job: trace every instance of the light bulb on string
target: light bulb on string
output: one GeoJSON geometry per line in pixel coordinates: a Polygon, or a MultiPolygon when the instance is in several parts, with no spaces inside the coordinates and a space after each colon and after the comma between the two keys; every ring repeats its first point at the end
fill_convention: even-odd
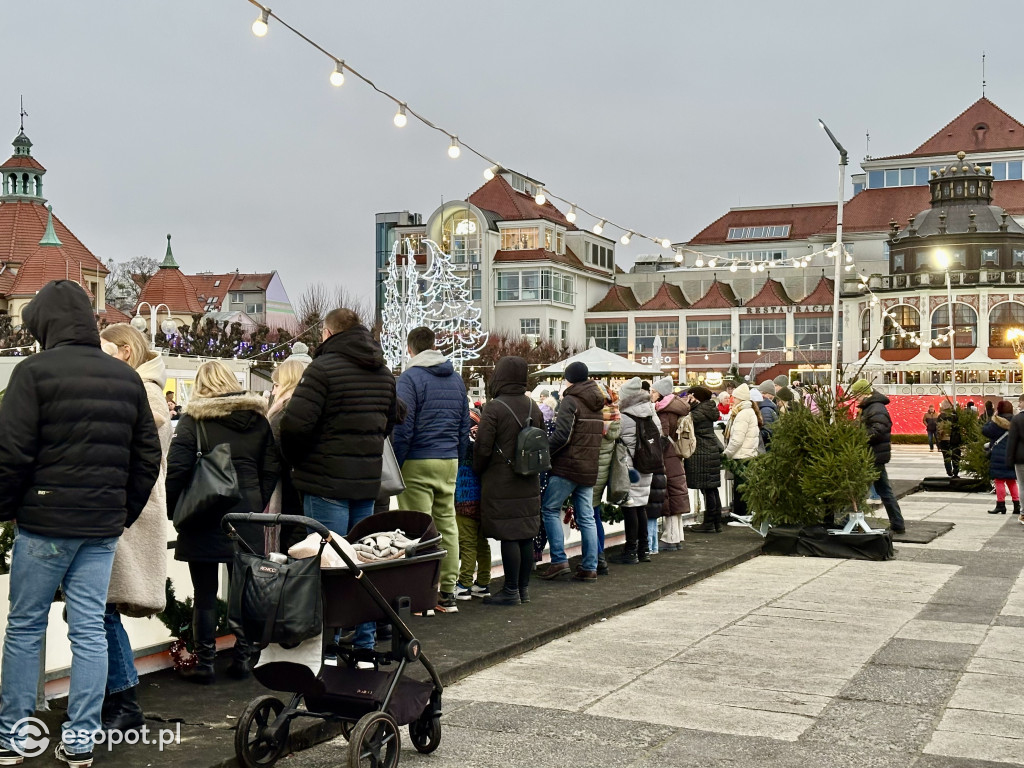
{"type": "Polygon", "coordinates": [[[846,261],[848,264],[852,264],[854,259],[852,255],[847,253],[846,257],[846,261]]]}
{"type": "Polygon", "coordinates": [[[671,246],[671,242],[669,239],[665,238],[660,241],[662,247],[666,249],[670,248],[671,246]]]}
{"type": "Polygon", "coordinates": [[[545,205],[546,201],[546,196],[542,187],[539,187],[534,199],[536,204],[540,206],[545,205]]]}
{"type": "Polygon", "coordinates": [[[400,128],[405,127],[408,121],[406,113],[406,106],[404,103],[399,105],[399,107],[393,118],[393,122],[395,126],[400,128]]]}
{"type": "Polygon", "coordinates": [[[270,10],[264,8],[261,12],[260,17],[252,23],[251,30],[254,35],[261,38],[267,35],[270,10]]]}
{"type": "Polygon", "coordinates": [[[843,268],[848,272],[851,271],[853,267],[853,265],[847,265],[843,268]]]}
{"type": "Polygon", "coordinates": [[[674,259],[677,264],[682,264],[684,259],[683,253],[680,249],[675,252],[674,259]]]}
{"type": "Polygon", "coordinates": [[[734,263],[732,264],[731,264],[729,268],[730,272],[734,273],[738,271],[738,266],[734,263]]]}
{"type": "Polygon", "coordinates": [[[716,263],[715,259],[710,259],[708,262],[708,267],[713,269],[716,265],[716,263]]]}
{"type": "Polygon", "coordinates": [[[577,217],[576,209],[574,205],[570,205],[570,209],[565,215],[566,220],[571,223],[575,222],[577,217]]]}
{"type": "Polygon", "coordinates": [[[629,231],[621,236],[620,241],[622,245],[628,245],[634,233],[633,231],[629,231]]]}
{"type": "Polygon", "coordinates": [[[494,165],[485,170],[483,173],[485,179],[489,181],[494,179],[500,171],[500,166],[494,165]]]}
{"type": "Polygon", "coordinates": [[[695,262],[695,266],[699,268],[703,267],[704,266],[704,262],[703,258],[698,256],[698,257],[695,262]]]}
{"type": "Polygon", "coordinates": [[[330,74],[329,81],[332,86],[339,87],[343,85],[345,81],[344,68],[344,61],[338,60],[334,71],[330,74]]]}
{"type": "Polygon", "coordinates": [[[606,220],[602,219],[592,227],[592,230],[595,235],[601,235],[603,229],[606,224],[606,220]]]}
{"type": "Polygon", "coordinates": [[[461,153],[461,149],[457,137],[451,137],[451,143],[448,149],[448,156],[452,159],[457,159],[461,153]]]}
{"type": "Polygon", "coordinates": [[[751,263],[749,267],[750,272],[753,274],[757,272],[757,267],[755,264],[751,263]]]}

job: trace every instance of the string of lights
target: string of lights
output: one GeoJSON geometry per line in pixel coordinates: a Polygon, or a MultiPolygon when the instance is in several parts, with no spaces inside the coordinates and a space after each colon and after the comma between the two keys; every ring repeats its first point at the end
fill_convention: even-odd
{"type": "MultiPolygon", "coordinates": [[[[944,344],[951,338],[954,332],[954,308],[946,308],[951,322],[945,333],[937,334],[931,339],[923,338],[916,330],[908,330],[899,323],[895,313],[883,308],[882,313],[883,325],[887,319],[895,331],[889,336],[893,338],[908,339],[916,346],[927,349],[934,345],[944,344]]],[[[870,296],[870,305],[874,307],[880,304],[880,298],[870,289],[869,278],[861,274],[857,274],[860,280],[858,287],[870,296]]]]}

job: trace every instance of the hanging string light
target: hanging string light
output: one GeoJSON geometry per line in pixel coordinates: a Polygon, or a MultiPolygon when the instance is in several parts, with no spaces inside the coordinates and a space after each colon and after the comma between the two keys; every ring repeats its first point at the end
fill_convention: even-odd
{"type": "Polygon", "coordinates": [[[534,199],[536,204],[540,206],[545,205],[547,199],[545,195],[543,187],[538,187],[538,189],[534,199]]]}
{"type": "Polygon", "coordinates": [[[396,113],[393,118],[393,122],[395,126],[401,128],[406,126],[408,121],[406,110],[406,106],[404,103],[399,105],[398,111],[396,113]]]}
{"type": "Polygon", "coordinates": [[[269,8],[261,8],[260,16],[252,24],[251,29],[254,35],[261,38],[267,34],[269,17],[271,12],[269,8]]]}
{"type": "Polygon", "coordinates": [[[334,70],[330,75],[329,80],[331,84],[336,87],[339,87],[343,85],[345,81],[344,68],[344,62],[338,59],[334,70]]]}
{"type": "Polygon", "coordinates": [[[576,222],[577,216],[575,205],[571,205],[568,211],[565,215],[566,220],[571,223],[576,222]]]}
{"type": "Polygon", "coordinates": [[[606,224],[606,220],[602,219],[592,227],[592,230],[595,235],[601,235],[606,224]]]}
{"type": "Polygon", "coordinates": [[[448,156],[452,159],[457,159],[461,154],[461,149],[457,137],[451,137],[451,143],[448,149],[448,156]]]}
{"type": "Polygon", "coordinates": [[[633,231],[629,231],[620,237],[620,242],[624,245],[628,245],[630,242],[632,237],[635,233],[633,231]]]}

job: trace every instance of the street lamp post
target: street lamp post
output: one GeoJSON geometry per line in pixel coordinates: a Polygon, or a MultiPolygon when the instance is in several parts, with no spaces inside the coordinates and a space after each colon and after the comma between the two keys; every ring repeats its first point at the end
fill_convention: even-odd
{"type": "Polygon", "coordinates": [[[836,237],[833,256],[835,260],[831,356],[832,354],[832,384],[835,403],[839,403],[840,381],[839,350],[840,312],[840,294],[842,282],[843,254],[842,242],[843,210],[845,186],[845,173],[848,162],[848,153],[824,122],[819,118],[819,125],[824,130],[839,154],[839,177],[838,181],[836,237]]]}
{"type": "Polygon", "coordinates": [[[949,255],[940,249],[936,254],[936,260],[939,266],[944,268],[947,293],[947,302],[949,321],[950,353],[951,391],[952,402],[955,408],[957,403],[956,394],[956,371],[955,348],[955,311],[951,286],[950,263],[949,255]]]}
{"type": "Polygon", "coordinates": [[[146,320],[140,313],[143,305],[149,307],[150,317],[148,325],[150,333],[150,345],[151,349],[155,348],[155,336],[157,328],[157,318],[160,308],[166,309],[167,317],[161,322],[160,330],[169,337],[177,334],[177,327],[172,318],[169,307],[162,303],[154,306],[147,302],[140,302],[136,310],[136,314],[130,324],[140,332],[145,333],[147,325],[146,320]]]}

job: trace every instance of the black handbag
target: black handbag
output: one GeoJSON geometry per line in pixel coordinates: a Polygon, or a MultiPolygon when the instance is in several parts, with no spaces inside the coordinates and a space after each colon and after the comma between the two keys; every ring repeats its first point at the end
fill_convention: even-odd
{"type": "Polygon", "coordinates": [[[230,586],[228,620],[230,631],[244,637],[261,650],[273,642],[289,648],[322,633],[323,611],[321,584],[321,556],[327,540],[323,540],[316,556],[301,559],[287,558],[286,563],[239,549],[235,552],[230,586]]]}
{"type": "Polygon", "coordinates": [[[226,443],[219,444],[211,450],[204,450],[204,445],[209,445],[205,427],[201,421],[197,421],[197,458],[189,483],[176,504],[172,522],[176,531],[183,532],[210,530],[220,525],[221,517],[235,506],[243,498],[232,461],[230,444],[226,443]]]}

